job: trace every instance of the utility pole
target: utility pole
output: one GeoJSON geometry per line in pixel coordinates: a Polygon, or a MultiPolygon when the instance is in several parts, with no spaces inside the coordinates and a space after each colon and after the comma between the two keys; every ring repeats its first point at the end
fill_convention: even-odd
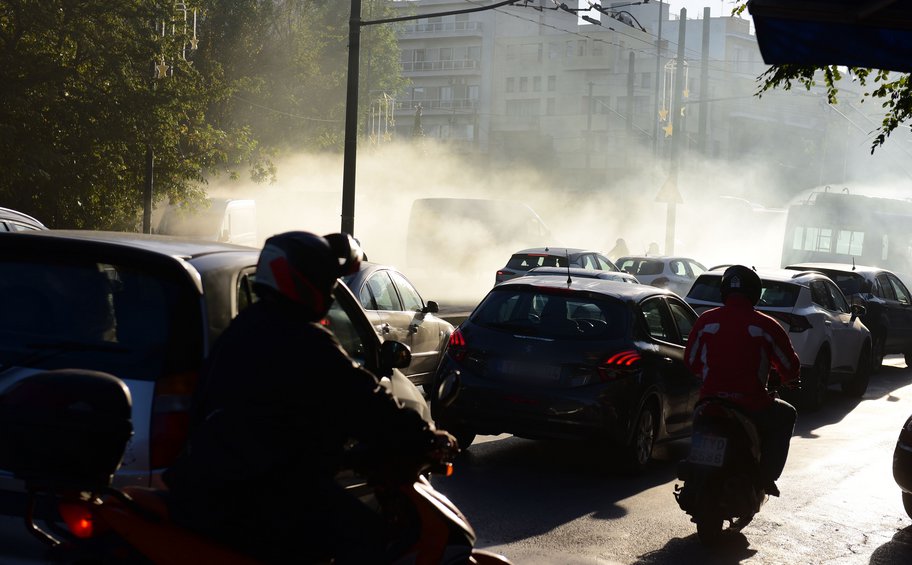
{"type": "Polygon", "coordinates": [[[683,93],[687,86],[684,82],[686,19],[686,9],[681,9],[679,21],[679,30],[677,60],[672,98],[672,135],[670,169],[670,177],[671,187],[675,192],[674,197],[668,198],[667,209],[665,255],[672,255],[674,251],[674,244],[676,224],[676,206],[680,198],[678,192],[677,184],[681,145],[685,139],[685,133],[682,127],[683,119],[682,112],[683,106],[682,101],[683,93]]]}
{"type": "Polygon", "coordinates": [[[589,183],[590,172],[591,136],[593,105],[593,82],[589,82],[588,85],[587,123],[586,144],[585,160],[586,178],[587,176],[586,182],[589,183]]]}
{"type": "Polygon", "coordinates": [[[655,84],[655,92],[653,122],[653,146],[654,155],[658,156],[659,141],[658,143],[659,118],[660,77],[662,73],[662,67],[661,63],[663,46],[662,43],[662,30],[663,4],[662,0],[659,0],[658,5],[659,14],[658,21],[658,31],[656,43],[656,61],[655,84]]]}
{"type": "Polygon", "coordinates": [[[626,118],[627,153],[627,166],[631,165],[630,161],[631,149],[633,145],[633,121],[634,109],[635,55],[632,49],[629,53],[628,62],[627,93],[626,118]]]}
{"type": "Polygon", "coordinates": [[[701,62],[700,91],[700,114],[699,129],[700,151],[701,155],[707,155],[708,149],[708,114],[709,110],[708,101],[709,47],[711,21],[710,18],[710,8],[705,6],[703,14],[702,45],[701,62]]]}

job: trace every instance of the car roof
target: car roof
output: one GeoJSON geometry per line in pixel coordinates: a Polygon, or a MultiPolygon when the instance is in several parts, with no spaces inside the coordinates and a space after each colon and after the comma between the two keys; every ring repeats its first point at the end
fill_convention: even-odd
{"type": "Polygon", "coordinates": [[[547,253],[553,255],[561,255],[583,253],[587,252],[594,253],[602,253],[599,251],[590,249],[580,248],[556,247],[540,247],[523,249],[516,252],[513,254],[542,254],[547,253]]]}
{"type": "Polygon", "coordinates": [[[568,285],[565,279],[549,275],[536,276],[532,274],[507,280],[499,284],[494,288],[501,288],[518,285],[545,288],[568,289],[572,291],[593,292],[623,300],[630,300],[639,301],[645,298],[658,295],[669,296],[676,296],[673,292],[649,285],[633,284],[611,280],[591,278],[576,278],[568,285]]]}
{"type": "Polygon", "coordinates": [[[837,271],[842,273],[871,274],[883,272],[892,272],[888,270],[876,267],[849,264],[845,263],[800,263],[787,266],[786,269],[793,270],[814,271],[818,270],[837,271]]]}
{"type": "Polygon", "coordinates": [[[231,252],[241,252],[245,251],[259,253],[258,249],[250,247],[226,243],[152,234],[143,234],[139,233],[86,230],[42,230],[44,231],[24,232],[6,235],[14,237],[42,238],[93,242],[137,249],[180,258],[189,259],[218,253],[231,252]]]}
{"type": "Polygon", "coordinates": [[[623,278],[636,279],[632,274],[619,271],[612,271],[589,269],[578,267],[559,267],[543,266],[541,267],[535,267],[526,272],[521,276],[552,275],[574,276],[588,278],[597,278],[612,279],[623,278]]]}
{"type": "Polygon", "coordinates": [[[690,257],[682,256],[649,255],[626,255],[618,258],[614,263],[618,263],[624,260],[655,260],[659,261],[680,260],[685,260],[697,262],[697,260],[690,257]]]}
{"type": "Polygon", "coordinates": [[[0,220],[6,220],[17,221],[45,229],[47,227],[41,222],[33,217],[18,211],[8,208],[0,207],[0,220]]]}
{"type": "MultiPolygon", "coordinates": [[[[822,277],[827,278],[825,274],[811,270],[792,270],[783,268],[781,269],[760,269],[755,271],[761,280],[775,281],[780,282],[792,282],[799,284],[805,279],[809,277],[822,277]]],[[[700,275],[700,277],[717,277],[721,278],[725,271],[715,270],[713,271],[708,271],[700,275]]]]}

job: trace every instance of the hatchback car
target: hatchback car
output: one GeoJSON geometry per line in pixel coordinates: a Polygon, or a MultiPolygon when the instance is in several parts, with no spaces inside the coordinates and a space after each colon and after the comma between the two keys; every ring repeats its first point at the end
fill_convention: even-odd
{"type": "Polygon", "coordinates": [[[0,207],[0,233],[5,232],[13,232],[26,231],[43,230],[48,229],[43,223],[31,216],[15,210],[0,207]]]}
{"type": "Polygon", "coordinates": [[[356,296],[378,334],[385,339],[391,339],[407,344],[411,350],[411,364],[402,371],[416,386],[431,382],[454,326],[449,322],[437,316],[439,305],[433,300],[425,301],[407,278],[401,272],[391,267],[363,261],[359,272],[342,279],[356,296]]]}
{"type": "MultiPolygon", "coordinates": [[[[184,444],[189,425],[188,408],[202,362],[214,341],[237,313],[255,300],[251,287],[260,250],[235,245],[129,233],[46,230],[0,236],[0,391],[24,377],[44,370],[74,367],[108,372],[126,381],[133,400],[133,436],[125,450],[124,461],[114,480],[117,485],[158,486],[160,473],[172,462],[184,444]]],[[[409,362],[398,355],[394,343],[383,346],[354,297],[340,284],[333,307],[323,323],[333,330],[348,353],[375,374],[396,377],[391,368],[409,362]]],[[[0,512],[19,514],[25,509],[22,483],[0,470],[0,512]]],[[[400,374],[395,388],[414,387],[400,374]]]]}
{"type": "Polygon", "coordinates": [[[616,264],[619,269],[635,276],[640,283],[668,289],[682,297],[686,295],[694,281],[698,276],[707,270],[702,264],[692,259],[684,257],[642,256],[627,256],[617,259],[616,264]]]}
{"type": "Polygon", "coordinates": [[[610,271],[586,269],[577,267],[569,267],[565,268],[557,267],[536,267],[526,272],[525,276],[560,276],[565,279],[570,278],[594,278],[634,284],[639,284],[639,281],[634,276],[624,272],[618,271],[610,271]]]}
{"type": "Polygon", "coordinates": [[[906,364],[912,367],[912,295],[904,283],[892,272],[881,268],[831,263],[804,263],[785,267],[791,270],[811,270],[823,273],[836,283],[851,303],[864,305],[865,313],[861,315],[861,320],[870,331],[872,338],[872,363],[875,371],[880,369],[885,355],[894,354],[901,354],[905,356],[906,364]]]}
{"type": "Polygon", "coordinates": [[[595,279],[576,278],[569,283],[555,276],[523,276],[495,286],[452,336],[437,376],[436,398],[447,397],[447,403],[431,400],[435,421],[454,435],[465,450],[478,434],[508,433],[531,439],[581,439],[595,442],[598,452],[613,462],[635,471],[649,462],[655,441],[689,436],[700,383],[683,362],[686,341],[697,316],[683,300],[667,291],[650,286],[595,279]]]}
{"type": "Polygon", "coordinates": [[[618,271],[617,266],[600,252],[578,248],[552,247],[522,249],[512,255],[505,266],[496,272],[495,283],[497,284],[521,275],[533,268],[540,267],[576,267],[593,270],[610,271],[618,271]]]}
{"type": "Polygon", "coordinates": [[[894,479],[902,492],[902,500],[904,508],[908,516],[912,519],[912,415],[905,422],[900,432],[894,451],[892,467],[894,479]]]}
{"type": "MultiPolygon", "coordinates": [[[[844,393],[861,398],[867,389],[871,366],[871,335],[859,317],[864,308],[850,305],[837,285],[822,273],[810,271],[771,270],[758,272],[762,285],[762,292],[757,309],[775,318],[787,332],[802,365],[800,399],[803,406],[810,409],[820,408],[830,383],[839,382],[844,393]]],[[[724,268],[702,274],[696,281],[685,299],[698,313],[722,305],[720,286],[724,268]]]]}

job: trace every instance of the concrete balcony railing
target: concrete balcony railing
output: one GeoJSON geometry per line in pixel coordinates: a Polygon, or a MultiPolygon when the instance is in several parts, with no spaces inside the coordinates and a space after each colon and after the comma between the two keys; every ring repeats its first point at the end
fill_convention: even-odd
{"type": "Polygon", "coordinates": [[[470,21],[462,21],[460,22],[414,23],[404,25],[400,33],[405,37],[428,34],[438,35],[480,35],[482,32],[482,22],[470,21]]]}
{"type": "Polygon", "coordinates": [[[423,100],[402,101],[397,103],[397,112],[414,112],[415,107],[420,103],[423,111],[432,110],[460,110],[477,108],[479,103],[478,99],[427,99],[423,100]]]}
{"type": "Polygon", "coordinates": [[[403,72],[453,71],[476,70],[480,69],[480,61],[472,59],[464,60],[423,61],[417,61],[401,62],[403,72]]]}

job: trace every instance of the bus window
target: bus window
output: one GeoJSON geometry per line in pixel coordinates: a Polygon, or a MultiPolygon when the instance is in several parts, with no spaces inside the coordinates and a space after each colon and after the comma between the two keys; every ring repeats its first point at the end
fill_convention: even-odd
{"type": "Polygon", "coordinates": [[[889,248],[888,235],[884,234],[882,238],[882,252],[881,256],[882,260],[887,261],[889,254],[889,248]]]}
{"type": "Polygon", "coordinates": [[[861,256],[863,247],[864,236],[864,232],[845,230],[839,230],[836,245],[836,253],[841,254],[847,254],[855,256],[861,256]]]}
{"type": "Polygon", "coordinates": [[[798,250],[802,250],[803,232],[804,228],[801,226],[797,226],[794,228],[793,245],[793,249],[798,250]]]}

